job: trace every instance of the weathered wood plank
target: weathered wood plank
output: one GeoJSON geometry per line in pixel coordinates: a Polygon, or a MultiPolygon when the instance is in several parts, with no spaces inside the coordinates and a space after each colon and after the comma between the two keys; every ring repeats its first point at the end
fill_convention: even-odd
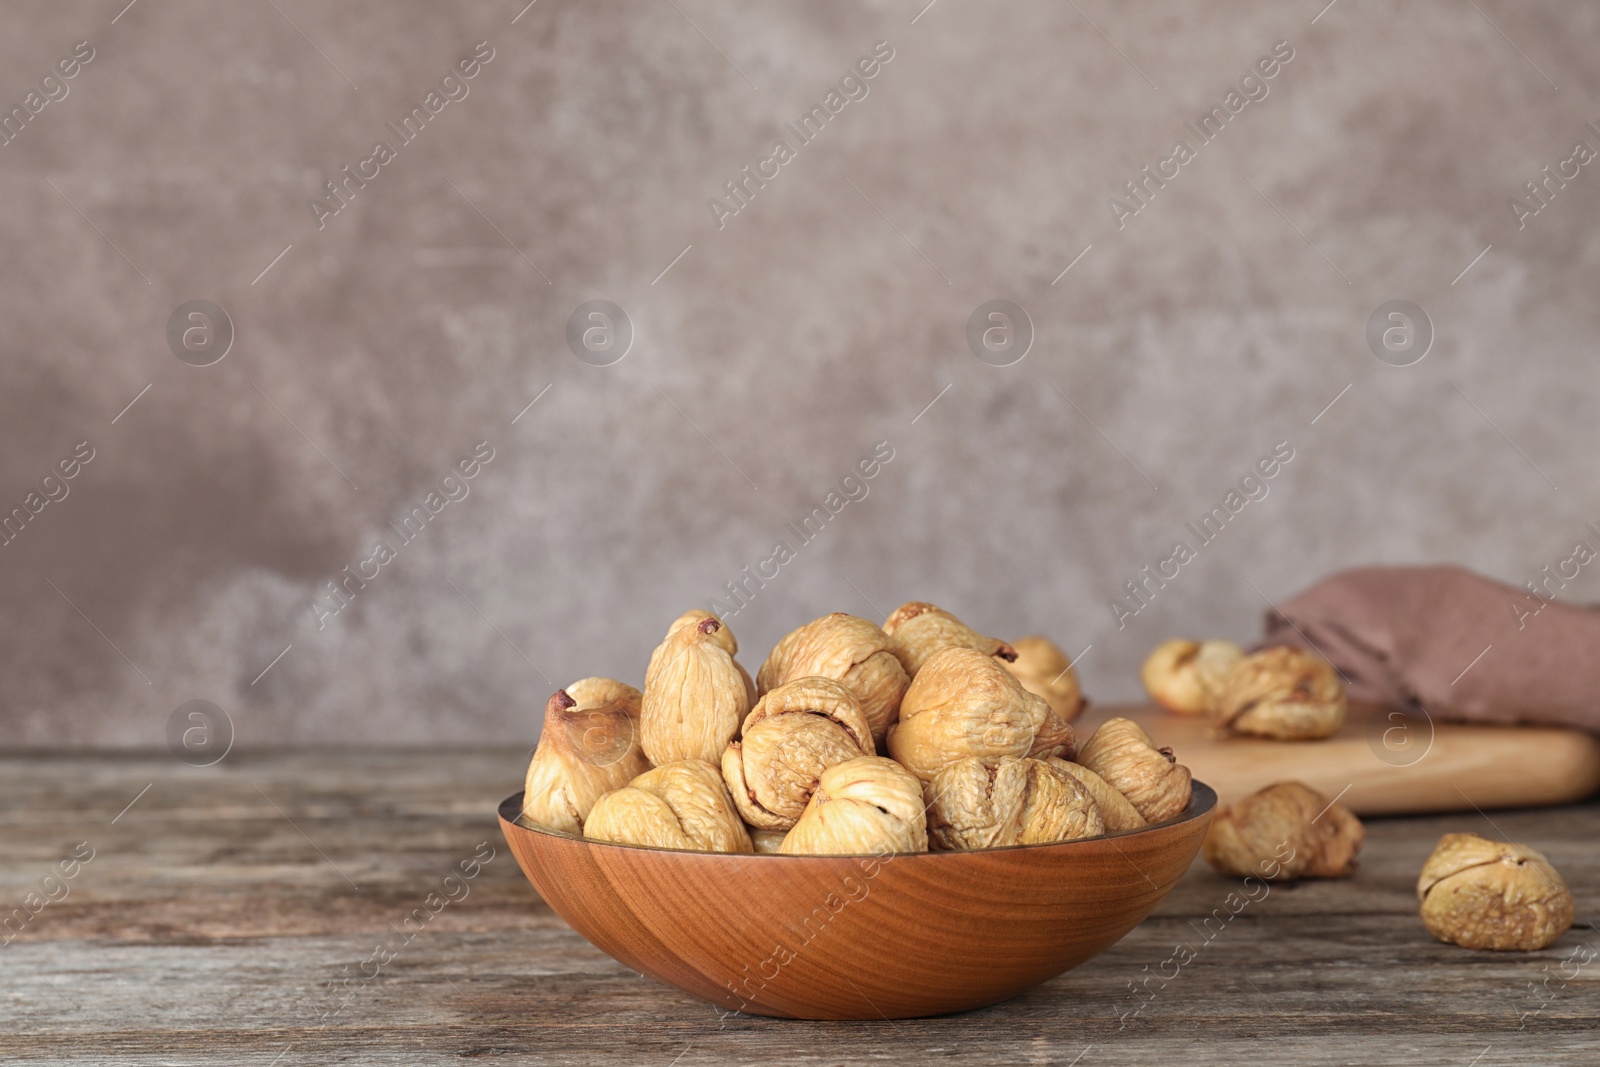
{"type": "Polygon", "coordinates": [[[83,840],[96,850],[61,901],[44,907],[0,953],[0,1060],[43,1064],[280,1063],[430,1064],[499,1056],[502,1062],[711,1064],[903,1062],[1108,1064],[1355,1063],[1594,1063],[1600,1056],[1595,1024],[1598,962],[1562,986],[1559,964],[1578,946],[1600,949],[1594,929],[1575,929],[1554,948],[1528,956],[1468,952],[1432,941],[1416,917],[1414,877],[1439,834],[1453,828],[1502,833],[1544,849],[1573,885],[1581,921],[1600,913],[1600,806],[1371,821],[1361,872],[1350,881],[1275,888],[1224,922],[1231,883],[1198,864],[1150,919],[1097,960],[1009,1003],[954,1018],[861,1024],[784,1022],[730,1014],[631,973],[579,939],[533,895],[497,834],[493,804],[517,786],[525,752],[296,752],[230,756],[221,766],[195,771],[164,756],[35,756],[0,759],[0,905],[9,910],[83,840]],[[403,922],[443,877],[487,840],[496,851],[469,888],[405,943],[403,922]],[[372,977],[341,988],[382,939],[402,948],[372,977]],[[1181,943],[1197,951],[1184,967],[1162,966],[1181,943]],[[152,787],[114,823],[110,822],[146,784],[152,787]]]}

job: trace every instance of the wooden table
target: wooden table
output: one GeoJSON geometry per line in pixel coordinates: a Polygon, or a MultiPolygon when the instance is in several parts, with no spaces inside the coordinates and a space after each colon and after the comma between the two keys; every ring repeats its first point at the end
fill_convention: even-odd
{"type": "Polygon", "coordinates": [[[497,831],[494,805],[519,786],[525,751],[308,751],[232,755],[216,766],[197,770],[162,755],[13,755],[0,760],[0,906],[13,910],[73,853],[94,856],[48,890],[60,900],[42,906],[0,951],[0,1062],[38,1064],[440,1064],[480,1058],[506,1063],[726,1064],[989,1063],[1066,1064],[1498,1064],[1599,1062],[1600,933],[1577,926],[1551,950],[1531,955],[1476,953],[1433,942],[1418,922],[1413,884],[1424,856],[1447,829],[1502,835],[1543,848],[1574,887],[1580,924],[1594,919],[1600,900],[1600,806],[1373,820],[1355,880],[1276,888],[1226,922],[1211,920],[1235,885],[1198,864],[1150,919],[1098,959],[1011,1002],[958,1017],[890,1023],[801,1023],[730,1014],[630,972],[578,938],[533,895],[497,831]],[[494,854],[472,879],[443,880],[486,843],[494,854]],[[1150,981],[1151,998],[1135,997],[1129,985],[1163,969],[1177,977],[1150,981]],[[1198,953],[1182,967],[1166,963],[1180,942],[1198,953]],[[1561,962],[1580,950],[1594,959],[1579,969],[1561,962]]]}

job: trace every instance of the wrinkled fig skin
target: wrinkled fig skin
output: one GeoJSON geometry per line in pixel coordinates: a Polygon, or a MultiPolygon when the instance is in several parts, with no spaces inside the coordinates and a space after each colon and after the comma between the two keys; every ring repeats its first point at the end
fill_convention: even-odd
{"type": "Polygon", "coordinates": [[[730,741],[737,735],[740,723],[750,708],[746,676],[728,651],[733,641],[717,618],[699,612],[700,618],[688,623],[680,619],[652,655],[647,671],[640,721],[640,745],[651,763],[658,765],[686,759],[701,759],[715,764],[730,741]]]}
{"type": "Polygon", "coordinates": [[[1417,886],[1422,921],[1430,933],[1438,939],[1468,948],[1504,951],[1536,951],[1556,943],[1571,925],[1574,917],[1574,900],[1566,883],[1541,852],[1526,846],[1488,840],[1473,834],[1452,833],[1444,835],[1424,865],[1417,886]]]}
{"type": "MultiPolygon", "coordinates": [[[[719,627],[713,634],[713,638],[731,657],[735,657],[735,665],[746,687],[748,706],[754,706],[757,699],[757,691],[755,682],[746,669],[737,661],[738,643],[730,627],[718,619],[719,627]]],[[[669,626],[667,638],[687,626],[696,626],[706,619],[717,618],[710,613],[696,608],[680,616],[669,626]]]]}
{"type": "Polygon", "coordinates": [[[899,708],[910,680],[899,660],[887,649],[873,654],[850,670],[841,681],[857,693],[872,732],[875,747],[880,753],[884,751],[888,728],[898,719],[899,708]]]}
{"type": "Polygon", "coordinates": [[[1072,776],[1043,761],[1005,757],[991,764],[969,756],[943,768],[926,787],[930,844],[934,850],[962,850],[1048,843],[1100,835],[1105,829],[1096,803],[1072,776]]]}
{"type": "Polygon", "coordinates": [[[700,760],[685,760],[662,765],[637,776],[629,785],[600,797],[583,825],[583,834],[589,838],[610,843],[725,853],[752,853],[752,841],[715,766],[700,760]]]}
{"type": "Polygon", "coordinates": [[[1027,636],[1012,643],[1017,658],[1007,666],[1028,691],[1045,699],[1055,713],[1068,723],[1080,715],[1087,703],[1081,691],[1078,679],[1068,659],[1054,643],[1042,636],[1027,636]]]}
{"type": "Polygon", "coordinates": [[[1341,878],[1355,873],[1356,857],[1365,837],[1364,827],[1352,812],[1298,781],[1275,783],[1241,800],[1218,810],[1202,849],[1208,863],[1220,873],[1242,878],[1252,876],[1270,881],[1293,881],[1305,878],[1341,878]]]}
{"type": "Polygon", "coordinates": [[[784,838],[779,851],[784,854],[835,855],[862,855],[928,851],[928,838],[922,791],[916,779],[895,761],[877,756],[861,756],[827,768],[798,822],[784,838]]]}
{"type": "Polygon", "coordinates": [[[649,768],[637,741],[641,699],[640,691],[610,679],[587,678],[554,693],[547,703],[542,732],[526,775],[523,809],[518,822],[577,834],[595,802],[606,792],[619,788],[649,768]]]}
{"type": "Polygon", "coordinates": [[[1071,756],[1074,745],[1072,727],[1052,711],[1044,699],[1028,692],[1000,662],[983,652],[963,647],[950,647],[933,654],[914,678],[902,701],[899,720],[889,731],[886,744],[891,755],[922,781],[928,781],[945,766],[968,755],[995,761],[1003,756],[1044,758],[1054,755],[1071,756]]]}
{"type": "Polygon", "coordinates": [[[1077,761],[1098,775],[1129,800],[1148,823],[1157,823],[1181,814],[1189,805],[1192,790],[1190,770],[1177,762],[1170,748],[1157,749],[1149,737],[1136,723],[1124,718],[1113,718],[1104,723],[1081,749],[1077,761]]]}
{"type": "Polygon", "coordinates": [[[936,653],[943,649],[955,647],[968,648],[1012,663],[1018,655],[1009,644],[977,633],[948,612],[934,605],[922,602],[909,602],[894,610],[882,627],[891,640],[891,649],[900,661],[908,676],[914,679],[921,667],[936,653]]]}
{"type": "Polygon", "coordinates": [[[1347,703],[1344,685],[1333,666],[1320,657],[1295,647],[1275,646],[1244,656],[1229,671],[1219,691],[1213,722],[1219,735],[1234,733],[1279,740],[1311,740],[1332,737],[1344,723],[1347,703]]]}
{"type": "Polygon", "coordinates": [[[866,619],[838,612],[810,622],[786,635],[773,649],[757,674],[758,691],[763,694],[800,677],[819,676],[841,682],[855,694],[870,725],[875,744],[881,749],[888,726],[894,721],[910,678],[892,651],[888,634],[866,619]]]}
{"type": "Polygon", "coordinates": [[[1147,823],[1129,800],[1097,774],[1080,764],[1052,757],[1046,761],[1053,767],[1072,776],[1094,801],[1101,815],[1105,833],[1116,833],[1143,828],[1147,823]]]}
{"type": "Polygon", "coordinates": [[[1163,643],[1150,653],[1141,668],[1141,679],[1151,698],[1166,711],[1186,715],[1208,715],[1213,713],[1222,685],[1231,669],[1245,654],[1241,647],[1229,641],[1216,640],[1199,643],[1183,639],[1171,639],[1163,643]]]}
{"type": "Polygon", "coordinates": [[[1075,733],[1069,722],[1058,714],[1045,702],[1045,712],[1027,754],[1031,758],[1044,759],[1054,757],[1070,759],[1076,757],[1077,749],[1075,733]]]}
{"type": "Polygon", "coordinates": [[[742,818],[754,828],[786,831],[798,820],[825,770],[835,764],[875,752],[869,726],[855,695],[840,682],[820,677],[805,677],[777,687],[764,695],[743,723],[742,740],[729,744],[721,757],[722,772],[742,818]]]}
{"type": "Polygon", "coordinates": [[[710,632],[710,639],[731,656],[736,656],[738,652],[738,642],[731,629],[710,613],[699,609],[692,609],[678,617],[671,623],[665,636],[669,637],[686,628],[697,627],[707,619],[717,619],[719,626],[710,632]]]}

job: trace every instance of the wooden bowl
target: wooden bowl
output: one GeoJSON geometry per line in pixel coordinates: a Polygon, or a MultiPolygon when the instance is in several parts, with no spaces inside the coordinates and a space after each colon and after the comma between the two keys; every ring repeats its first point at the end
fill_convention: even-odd
{"type": "Polygon", "coordinates": [[[626,966],[725,1007],[753,1014],[810,1019],[868,1019],[920,1017],[972,1009],[1004,1000],[1095,957],[1144,919],[1184,875],[1199,850],[1217,803],[1213,789],[1197,781],[1188,811],[1167,822],[1124,833],[1046,845],[877,857],[716,854],[615,845],[516,824],[523,794],[512,795],[499,806],[500,826],[524,873],[550,906],[587,940],[626,966]]]}

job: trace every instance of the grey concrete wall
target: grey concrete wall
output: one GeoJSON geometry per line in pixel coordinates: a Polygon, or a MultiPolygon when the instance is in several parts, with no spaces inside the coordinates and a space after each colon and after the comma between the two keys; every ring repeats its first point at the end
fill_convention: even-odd
{"type": "MultiPolygon", "coordinates": [[[[6,744],[161,745],[174,707],[205,698],[230,714],[240,742],[528,742],[552,686],[592,673],[637,681],[666,623],[789,544],[794,554],[731,620],[751,669],[785,630],[830,609],[881,616],[905,599],[935,600],[997,636],[1047,632],[1075,655],[1092,698],[1131,699],[1146,649],[1171,633],[1253,637],[1264,606],[1338,567],[1373,561],[1457,561],[1516,583],[1565,556],[1596,520],[1597,168],[1567,162],[1579,141],[1600,150],[1600,7],[1451,0],[1177,4],[906,2],[719,5],[701,1],[448,3],[13,2],[0,15],[0,104],[28,116],[0,153],[4,389],[0,394],[0,506],[30,511],[0,550],[0,735],[6,744]],[[1421,305],[1436,333],[1425,359],[1403,368],[1376,359],[1364,335],[1374,309],[1397,298],[1421,305]],[[968,349],[967,319],[992,298],[1020,305],[1035,335],[1025,359],[994,367],[968,349]],[[569,315],[596,298],[624,308],[635,336],[620,363],[580,362],[565,340],[569,315]],[[168,347],[168,319],[192,299],[224,308],[236,336],[220,363],[193,367],[168,347]],[[1207,545],[1186,530],[1282,442],[1293,455],[1207,545]],[[816,506],[882,441],[893,454],[808,544],[785,528],[816,506]],[[805,144],[783,125],[818,105],[876,45],[889,58],[805,144]],[[1183,539],[1196,554],[1133,616],[1110,605],[1183,539]],[[336,615],[325,586],[381,543],[394,554],[336,615]],[[707,205],[746,164],[773,174],[736,214],[707,205]],[[1181,142],[1193,153],[1142,203],[1122,189],[1181,142]],[[1578,174],[1519,212],[1508,204],[1546,165],[1578,174]],[[388,129],[437,88],[437,111],[410,143],[388,129]],[[391,523],[438,491],[439,513],[404,544],[391,523]],[[1232,102],[1239,112],[1207,143],[1184,124],[1232,102]],[[374,174],[341,205],[323,190],[347,166],[374,174]],[[38,86],[82,40],[94,53],[70,80],[38,86]],[[482,441],[493,456],[470,481],[445,479],[482,441]],[[1274,47],[1293,54],[1268,80],[1239,83],[1274,47]],[[483,41],[473,78],[440,82],[483,41]],[[40,484],[65,459],[76,477],[40,484]]],[[[1594,597],[1587,572],[1566,592],[1594,597]]]]}

